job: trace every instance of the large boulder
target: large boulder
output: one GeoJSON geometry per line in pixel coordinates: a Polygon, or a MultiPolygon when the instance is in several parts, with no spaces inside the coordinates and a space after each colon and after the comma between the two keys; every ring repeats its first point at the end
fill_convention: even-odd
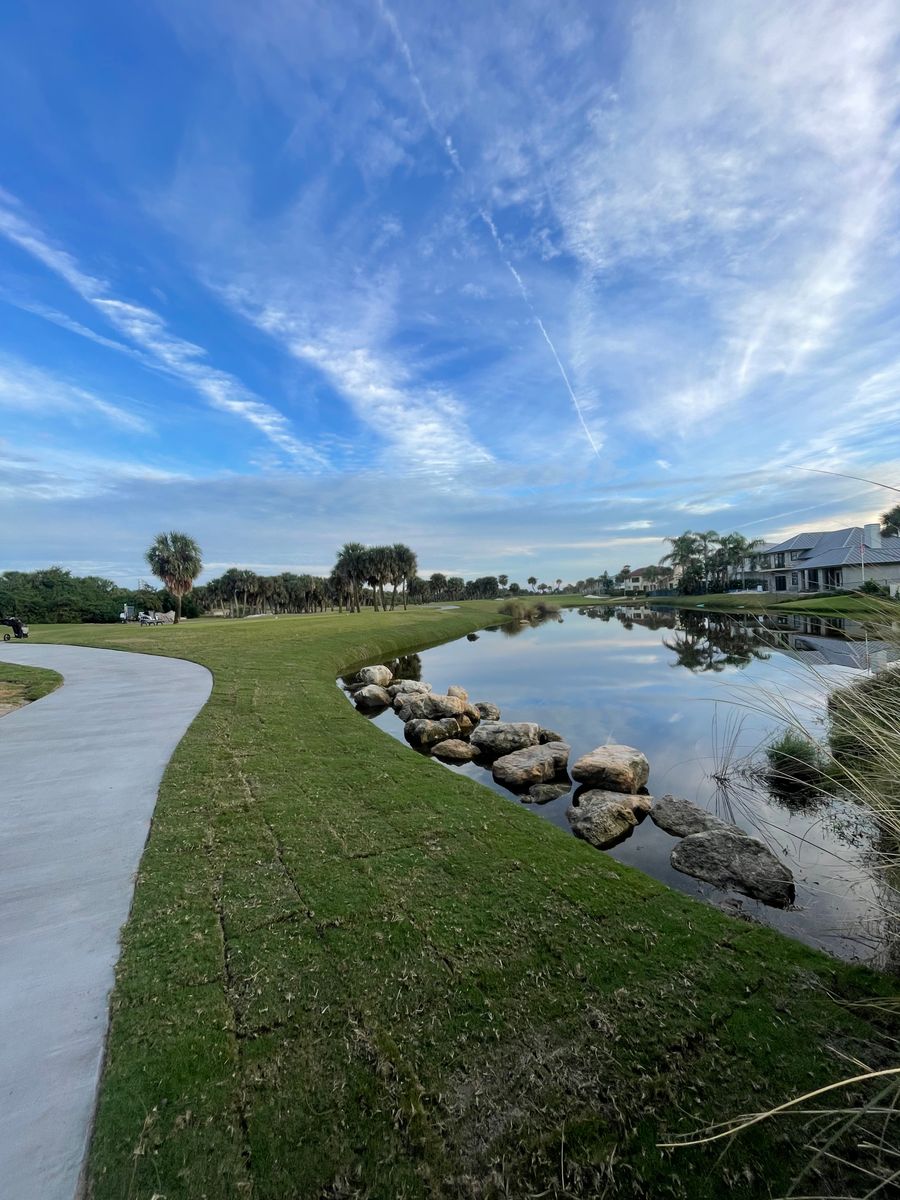
{"type": "Polygon", "coordinates": [[[399,694],[416,693],[424,693],[429,692],[433,689],[430,684],[425,682],[412,680],[400,680],[391,684],[387,689],[392,698],[396,698],[399,694]]]}
{"type": "Polygon", "coordinates": [[[625,793],[636,793],[647,784],[650,770],[648,760],[640,751],[628,746],[613,744],[596,748],[577,760],[570,771],[574,779],[590,788],[625,793]]]}
{"type": "Polygon", "coordinates": [[[584,839],[599,849],[606,849],[625,839],[653,806],[651,797],[599,790],[591,790],[581,794],[576,803],[568,807],[566,815],[576,836],[584,839]]]}
{"type": "Polygon", "coordinates": [[[724,827],[691,834],[676,844],[671,855],[671,864],[675,869],[721,888],[732,888],[772,906],[784,908],[793,903],[795,892],[792,871],[774,856],[762,842],[733,827],[724,827]]]}
{"type": "Polygon", "coordinates": [[[440,720],[416,719],[406,722],[404,730],[404,738],[417,749],[426,750],[440,743],[457,737],[460,732],[458,722],[453,718],[445,718],[440,720]]]}
{"type": "Polygon", "coordinates": [[[538,744],[539,724],[527,722],[495,722],[483,720],[473,732],[471,736],[472,743],[478,746],[482,752],[493,757],[498,757],[538,744]]]}
{"type": "Polygon", "coordinates": [[[488,721],[499,721],[501,717],[501,711],[499,707],[491,703],[485,702],[476,702],[474,707],[478,710],[481,720],[488,721]]]}
{"type": "Polygon", "coordinates": [[[692,802],[667,794],[656,800],[650,814],[651,818],[656,825],[671,835],[682,838],[696,833],[727,827],[727,823],[692,802]]]}
{"type": "Polygon", "coordinates": [[[527,747],[496,759],[492,767],[492,774],[495,781],[514,791],[524,791],[532,786],[552,779],[566,769],[570,746],[563,742],[557,741],[545,744],[527,747]]]}
{"type": "Polygon", "coordinates": [[[468,694],[465,689],[458,685],[450,685],[447,689],[447,695],[456,697],[468,703],[468,694]]]}
{"type": "Polygon", "coordinates": [[[519,798],[525,803],[545,804],[567,794],[571,789],[571,784],[567,781],[563,783],[543,783],[532,786],[519,798]]]}
{"type": "Polygon", "coordinates": [[[387,691],[382,687],[375,684],[368,684],[354,691],[353,699],[357,706],[366,708],[387,707],[391,705],[391,699],[387,691]]]}
{"type": "Polygon", "coordinates": [[[373,684],[385,688],[391,683],[393,676],[389,668],[383,665],[377,665],[366,667],[359,671],[357,677],[358,681],[364,685],[373,684]]]}
{"type": "Polygon", "coordinates": [[[458,738],[452,738],[433,745],[432,754],[443,761],[455,763],[471,761],[478,757],[478,750],[470,744],[458,738]]]}
{"type": "Polygon", "coordinates": [[[447,717],[454,717],[465,712],[467,705],[459,698],[441,694],[429,693],[401,694],[402,702],[398,708],[395,699],[395,707],[401,720],[405,722],[415,719],[441,719],[447,717]]]}

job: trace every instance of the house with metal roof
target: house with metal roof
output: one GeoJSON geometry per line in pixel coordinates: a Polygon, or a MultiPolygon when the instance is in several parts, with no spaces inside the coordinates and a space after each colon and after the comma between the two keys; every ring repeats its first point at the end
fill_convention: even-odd
{"type": "Polygon", "coordinates": [[[774,592],[814,592],[840,589],[856,590],[869,580],[889,589],[891,595],[896,596],[900,590],[900,537],[882,537],[878,523],[832,531],[800,533],[778,544],[767,545],[754,555],[756,577],[762,580],[765,589],[774,592]]]}

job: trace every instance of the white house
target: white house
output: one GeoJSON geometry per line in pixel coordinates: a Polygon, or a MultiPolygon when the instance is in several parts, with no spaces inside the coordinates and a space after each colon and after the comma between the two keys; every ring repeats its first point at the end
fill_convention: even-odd
{"type": "Polygon", "coordinates": [[[866,580],[888,588],[892,597],[900,593],[900,537],[882,537],[878,523],[834,531],[801,533],[780,543],[765,546],[754,555],[754,575],[763,581],[765,589],[774,592],[813,592],[839,589],[858,590],[866,580]]]}
{"type": "Polygon", "coordinates": [[[619,586],[627,593],[646,593],[671,587],[674,573],[670,570],[657,565],[639,568],[630,571],[619,586]]]}

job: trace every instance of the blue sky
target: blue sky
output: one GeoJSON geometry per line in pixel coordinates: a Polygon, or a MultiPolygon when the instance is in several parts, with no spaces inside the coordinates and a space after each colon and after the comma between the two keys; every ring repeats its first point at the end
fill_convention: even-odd
{"type": "Polygon", "coordinates": [[[258,0],[150,0],[144,4],[46,2],[4,7],[0,41],[0,569],[59,564],[132,582],[145,573],[141,552],[160,528],[185,528],[200,540],[208,566],[327,572],[342,541],[408,541],[425,571],[568,579],[658,560],[666,534],[709,527],[766,537],[863,521],[897,498],[870,486],[794,469],[814,466],[900,484],[900,209],[900,7],[892,0],[591,3],[258,0]]]}

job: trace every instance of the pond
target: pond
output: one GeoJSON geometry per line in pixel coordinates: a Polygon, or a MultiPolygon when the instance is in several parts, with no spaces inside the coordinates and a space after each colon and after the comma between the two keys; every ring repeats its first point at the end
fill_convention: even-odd
{"type": "MultiPolygon", "coordinates": [[[[792,867],[797,902],[787,910],[772,908],[734,892],[725,892],[676,871],[668,861],[676,840],[646,819],[626,841],[605,852],[673,887],[759,921],[841,957],[878,964],[887,952],[882,889],[871,852],[878,832],[860,806],[831,797],[799,801],[772,794],[761,772],[750,767],[765,762],[764,747],[784,726],[778,714],[787,704],[811,731],[822,734],[827,688],[846,684],[884,666],[895,654],[889,645],[869,639],[858,625],[803,616],[718,615],[689,611],[598,607],[563,611],[559,620],[497,628],[402,659],[397,677],[426,679],[438,693],[457,683],[467,690],[471,700],[497,704],[505,721],[534,721],[559,732],[571,746],[570,762],[603,743],[623,743],[640,749],[651,762],[649,792],[656,797],[668,793],[689,799],[763,841],[792,867]]],[[[528,805],[535,815],[566,829],[571,793],[544,805],[528,805]]],[[[521,800],[494,782],[489,769],[472,763],[446,768],[463,772],[518,804],[521,800]]],[[[403,741],[403,725],[391,709],[369,718],[391,735],[403,741]]]]}

